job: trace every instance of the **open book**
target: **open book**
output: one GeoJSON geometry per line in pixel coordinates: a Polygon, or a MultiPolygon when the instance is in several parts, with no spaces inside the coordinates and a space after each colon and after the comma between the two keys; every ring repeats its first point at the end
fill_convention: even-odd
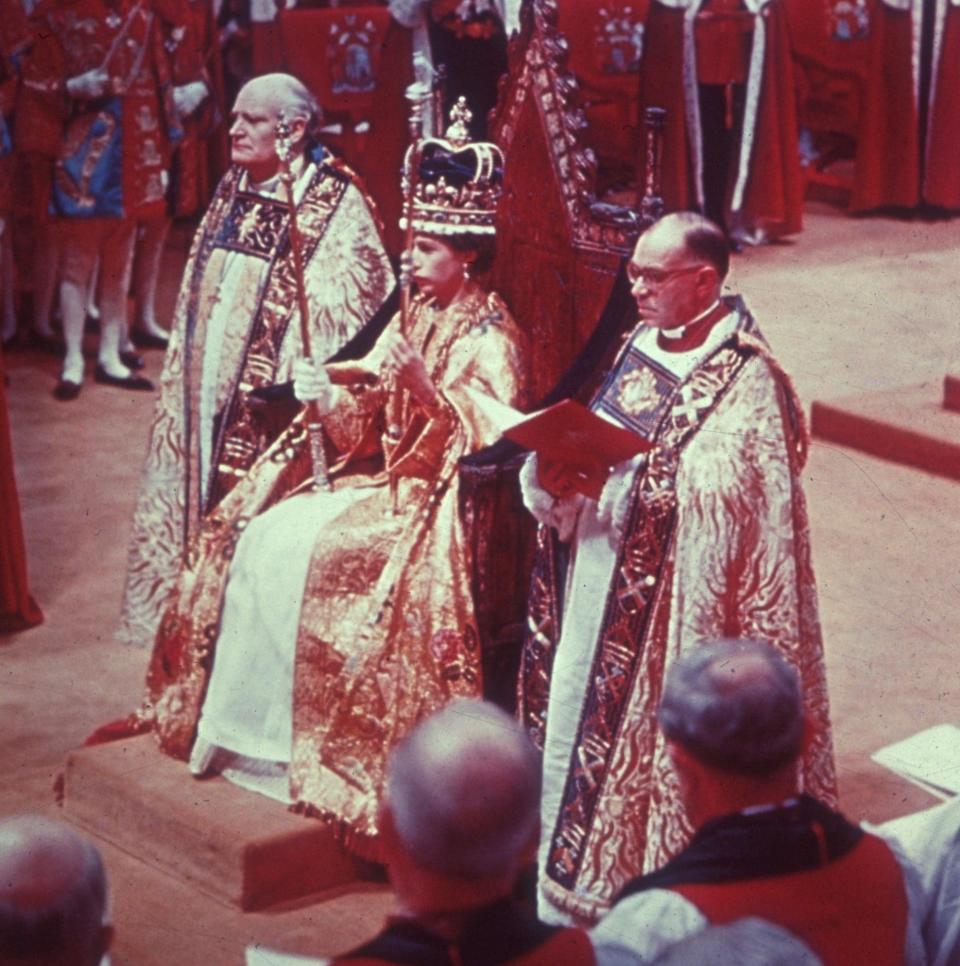
{"type": "Polygon", "coordinates": [[[652,443],[633,431],[606,420],[575,400],[565,400],[531,414],[524,414],[503,403],[475,390],[466,390],[478,408],[501,435],[538,454],[542,461],[548,460],[570,464],[582,472],[580,490],[588,496],[597,499],[611,468],[649,449],[652,443]]]}
{"type": "Polygon", "coordinates": [[[942,724],[924,730],[906,739],[884,747],[872,755],[873,760],[909,780],[938,798],[946,799],[960,794],[960,727],[950,724],[942,724]]]}

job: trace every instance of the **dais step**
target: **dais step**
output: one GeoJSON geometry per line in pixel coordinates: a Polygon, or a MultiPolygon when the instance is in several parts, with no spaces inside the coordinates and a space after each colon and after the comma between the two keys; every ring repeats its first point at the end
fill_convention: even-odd
{"type": "Polygon", "coordinates": [[[79,750],[69,756],[65,767],[64,818],[151,865],[190,882],[210,896],[249,911],[339,887],[362,878],[369,868],[342,849],[327,824],[291,813],[282,805],[216,777],[194,780],[184,763],[162,754],[151,734],[79,750]]]}

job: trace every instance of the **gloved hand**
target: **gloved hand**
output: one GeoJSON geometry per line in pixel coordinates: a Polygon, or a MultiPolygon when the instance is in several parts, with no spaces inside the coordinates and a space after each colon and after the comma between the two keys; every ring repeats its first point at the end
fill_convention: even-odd
{"type": "Polygon", "coordinates": [[[315,366],[311,359],[301,358],[293,364],[293,391],[297,400],[302,403],[316,403],[321,415],[325,415],[333,409],[336,391],[325,370],[322,366],[315,366]]]}
{"type": "Polygon", "coordinates": [[[68,79],[65,85],[67,92],[71,97],[79,99],[97,99],[108,93],[110,85],[110,78],[108,72],[101,67],[97,67],[68,79]]]}
{"type": "Polygon", "coordinates": [[[175,86],[172,93],[175,109],[181,119],[187,118],[196,111],[207,97],[209,92],[205,83],[198,80],[179,86],[175,86]]]}

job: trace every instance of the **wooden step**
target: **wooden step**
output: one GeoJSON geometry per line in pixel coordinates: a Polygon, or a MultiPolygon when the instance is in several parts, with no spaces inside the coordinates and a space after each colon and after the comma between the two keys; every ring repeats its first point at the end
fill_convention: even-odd
{"type": "Polygon", "coordinates": [[[151,734],[76,751],[68,757],[65,773],[63,812],[68,820],[147,863],[191,883],[210,896],[245,910],[257,909],[335,888],[358,879],[370,869],[343,850],[326,824],[291,813],[282,804],[235,786],[220,777],[193,779],[184,763],[162,754],[151,734]]]}
{"type": "Polygon", "coordinates": [[[815,437],[960,481],[960,414],[944,408],[938,385],[927,384],[871,393],[832,402],[813,402],[811,414],[811,430],[815,437]]]}

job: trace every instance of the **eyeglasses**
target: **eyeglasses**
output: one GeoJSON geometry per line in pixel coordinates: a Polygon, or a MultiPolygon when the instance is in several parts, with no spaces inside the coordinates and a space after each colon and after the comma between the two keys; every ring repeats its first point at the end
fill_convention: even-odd
{"type": "Polygon", "coordinates": [[[648,288],[657,288],[661,287],[674,278],[700,271],[706,266],[701,264],[684,266],[672,269],[644,268],[629,264],[627,270],[627,275],[632,285],[641,282],[648,288]]]}

